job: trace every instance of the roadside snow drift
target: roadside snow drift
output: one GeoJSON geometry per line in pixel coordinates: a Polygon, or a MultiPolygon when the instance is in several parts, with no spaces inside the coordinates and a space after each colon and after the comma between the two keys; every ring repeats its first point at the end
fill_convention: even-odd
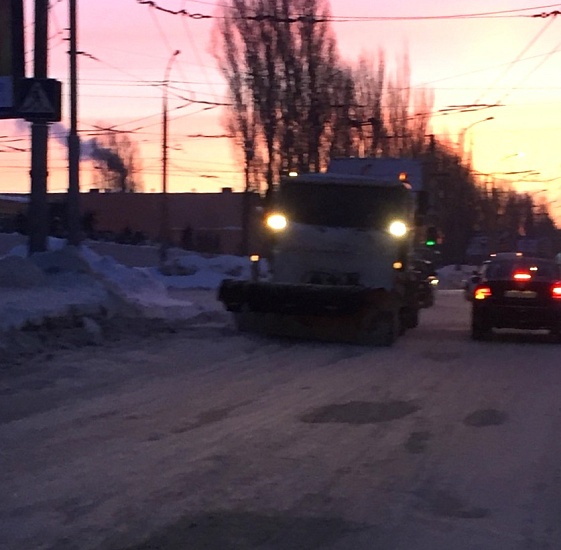
{"type": "MultiPolygon", "coordinates": [[[[65,240],[49,239],[49,252],[34,254],[28,258],[26,245],[15,246],[7,255],[0,257],[0,331],[19,329],[29,323],[40,324],[44,319],[69,315],[94,315],[100,311],[126,313],[126,315],[179,320],[199,316],[205,307],[199,302],[196,306],[188,300],[170,297],[170,289],[216,289],[225,277],[248,277],[249,265],[247,259],[234,256],[205,257],[199,254],[181,251],[168,263],[161,270],[157,267],[127,267],[117,262],[114,258],[97,254],[86,244],[77,248],[65,246],[65,240]]],[[[214,299],[208,308],[215,310],[216,304],[214,299]]]]}

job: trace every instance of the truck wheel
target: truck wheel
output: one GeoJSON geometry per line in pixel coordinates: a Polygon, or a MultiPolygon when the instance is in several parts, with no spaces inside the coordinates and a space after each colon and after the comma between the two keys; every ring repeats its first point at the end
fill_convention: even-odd
{"type": "Polygon", "coordinates": [[[255,328],[255,321],[254,316],[247,305],[248,304],[243,304],[240,310],[234,313],[234,317],[236,328],[241,332],[252,332],[255,328]]]}
{"type": "Polygon", "coordinates": [[[246,332],[250,330],[249,328],[249,324],[246,315],[246,313],[242,311],[232,314],[234,315],[234,319],[235,325],[238,331],[242,332],[246,332]]]}
{"type": "Polygon", "coordinates": [[[404,329],[409,329],[416,328],[419,323],[419,308],[406,307],[401,310],[401,322],[404,329]]]}
{"type": "Polygon", "coordinates": [[[435,297],[433,292],[430,292],[425,301],[424,306],[425,308],[429,308],[434,306],[435,302],[435,297]]]}
{"type": "Polygon", "coordinates": [[[398,314],[395,310],[387,313],[387,316],[380,320],[380,332],[381,338],[379,343],[383,346],[392,346],[398,338],[400,330],[400,319],[398,314]]]}

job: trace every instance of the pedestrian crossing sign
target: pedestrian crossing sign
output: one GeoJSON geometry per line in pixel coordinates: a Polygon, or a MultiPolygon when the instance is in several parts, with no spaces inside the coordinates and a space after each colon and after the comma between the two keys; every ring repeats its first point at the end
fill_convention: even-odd
{"type": "Polygon", "coordinates": [[[61,120],[61,82],[53,79],[44,79],[28,78],[23,81],[21,88],[20,100],[18,106],[18,113],[20,117],[30,121],[50,121],[52,122],[61,120]]]}

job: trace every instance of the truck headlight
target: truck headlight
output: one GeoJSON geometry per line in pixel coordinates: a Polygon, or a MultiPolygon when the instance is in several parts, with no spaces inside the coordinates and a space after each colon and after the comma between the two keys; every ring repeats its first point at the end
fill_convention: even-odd
{"type": "Polygon", "coordinates": [[[389,229],[390,234],[396,237],[403,237],[407,232],[407,227],[405,223],[401,221],[397,220],[395,221],[394,221],[390,224],[389,229]]]}
{"type": "Polygon", "coordinates": [[[275,231],[281,231],[285,229],[287,225],[287,219],[283,214],[279,213],[272,213],[267,216],[265,224],[271,229],[275,231]]]}

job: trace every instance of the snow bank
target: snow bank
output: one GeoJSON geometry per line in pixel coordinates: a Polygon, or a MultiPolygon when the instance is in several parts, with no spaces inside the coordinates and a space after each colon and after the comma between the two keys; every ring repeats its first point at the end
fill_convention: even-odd
{"type": "MultiPolygon", "coordinates": [[[[86,244],[79,247],[67,247],[65,240],[50,238],[48,244],[49,251],[27,257],[27,244],[16,245],[5,255],[0,257],[0,331],[21,327],[30,322],[36,324],[47,318],[68,315],[92,315],[96,311],[119,311],[127,315],[168,320],[182,320],[199,317],[205,312],[216,315],[217,309],[216,293],[207,292],[208,298],[204,298],[205,291],[216,290],[224,278],[250,279],[252,266],[247,258],[229,255],[208,255],[176,249],[170,250],[170,259],[161,270],[156,264],[158,256],[157,249],[153,250],[154,266],[128,267],[121,262],[131,246],[119,248],[119,262],[113,256],[96,253],[86,244]],[[197,296],[196,300],[191,301],[188,290],[192,297],[197,296]]],[[[439,289],[461,289],[463,282],[471,273],[474,266],[446,266],[439,270],[439,289]]],[[[14,242],[11,235],[0,235],[0,243],[5,249],[7,243],[14,242]]],[[[264,259],[260,264],[260,275],[268,276],[268,264],[264,259]]]]}
{"type": "Polygon", "coordinates": [[[464,265],[457,266],[455,265],[443,266],[438,271],[438,276],[439,280],[438,289],[447,290],[462,289],[465,279],[466,281],[476,268],[476,266],[464,265]]]}
{"type": "MultiPolygon", "coordinates": [[[[26,244],[15,245],[5,256],[0,257],[0,332],[11,328],[19,329],[29,323],[38,325],[44,319],[69,315],[92,315],[97,311],[120,311],[128,316],[138,316],[171,320],[182,320],[198,317],[207,310],[215,313],[217,308],[215,294],[208,306],[201,302],[199,293],[195,304],[184,297],[186,293],[170,295],[170,291],[193,289],[204,290],[216,290],[225,277],[248,278],[250,274],[250,264],[248,259],[234,256],[210,256],[178,250],[170,250],[170,261],[161,269],[155,265],[148,267],[127,267],[110,256],[97,254],[89,246],[67,247],[64,240],[50,238],[48,244],[49,252],[35,254],[28,258],[26,244]]],[[[267,270],[267,265],[263,262],[262,269],[267,270]]]]}

